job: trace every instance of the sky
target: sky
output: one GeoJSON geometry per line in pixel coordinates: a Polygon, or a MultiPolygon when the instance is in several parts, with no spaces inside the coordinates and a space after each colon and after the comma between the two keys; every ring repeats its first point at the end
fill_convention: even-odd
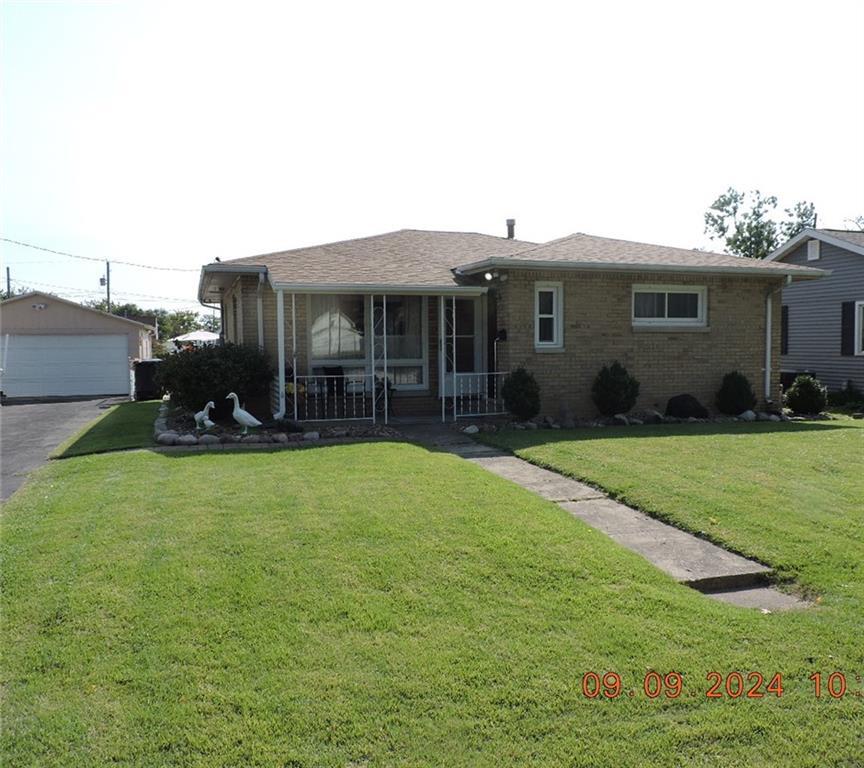
{"type": "MultiPolygon", "coordinates": [[[[816,203],[820,226],[842,228],[864,212],[864,3],[856,2],[542,2],[232,2],[6,2],[0,6],[0,237],[111,262],[112,300],[173,309],[196,309],[197,272],[204,263],[409,228],[476,231],[505,235],[505,218],[517,219],[517,237],[538,242],[577,232],[684,247],[721,248],[703,233],[704,210],[729,186],[776,195],[783,207],[804,199],[816,203]]],[[[3,243],[0,258],[17,284],[77,299],[102,298],[104,265],[3,243]]]]}

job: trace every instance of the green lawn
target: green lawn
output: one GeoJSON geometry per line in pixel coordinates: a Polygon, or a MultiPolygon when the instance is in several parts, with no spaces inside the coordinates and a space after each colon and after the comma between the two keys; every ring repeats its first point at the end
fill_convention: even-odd
{"type": "MultiPolygon", "coordinates": [[[[824,584],[825,605],[808,611],[766,615],[716,602],[686,588],[555,506],[458,458],[403,444],[375,443],[272,453],[162,454],[140,451],[54,461],[4,507],[2,529],[2,763],[11,766],[681,766],[855,766],[864,761],[864,698],[814,699],[807,677],[815,670],[864,673],[860,569],[844,572],[853,585],[824,584]],[[709,670],[783,672],[783,698],[707,700],[705,677],[709,670]],[[582,673],[615,669],[635,696],[590,700],[581,694],[582,673]],[[686,679],[682,698],[649,700],[641,691],[647,670],[680,671],[686,679]]],[[[827,558],[835,538],[827,536],[816,555],[827,558]]],[[[837,467],[824,453],[810,461],[837,467]]]]}
{"type": "Polygon", "coordinates": [[[153,426],[161,401],[139,401],[119,404],[108,409],[105,414],[59,446],[52,454],[52,458],[66,458],[75,456],[150,446],[153,442],[153,426]]]}
{"type": "Polygon", "coordinates": [[[780,579],[791,581],[829,601],[853,600],[857,610],[864,608],[864,574],[860,571],[864,554],[864,422],[844,418],[829,422],[681,425],[564,431],[511,431],[484,438],[489,442],[513,451],[524,459],[596,485],[629,504],[774,566],[780,579]]]}

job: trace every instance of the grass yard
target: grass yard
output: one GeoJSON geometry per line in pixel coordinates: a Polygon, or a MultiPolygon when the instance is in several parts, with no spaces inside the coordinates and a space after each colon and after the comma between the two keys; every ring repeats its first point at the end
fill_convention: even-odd
{"type": "Polygon", "coordinates": [[[793,581],[830,602],[851,601],[858,612],[864,607],[864,423],[847,418],[829,422],[680,425],[563,431],[512,431],[488,437],[486,441],[508,449],[527,460],[600,487],[622,501],[775,567],[781,580],[793,581]]]}
{"type": "MultiPolygon", "coordinates": [[[[402,444],[374,443],[271,453],[160,454],[143,451],[54,461],[4,507],[2,526],[2,762],[10,766],[646,766],[855,766],[864,762],[864,698],[814,699],[808,677],[814,670],[864,673],[862,571],[841,564],[856,534],[860,565],[860,523],[850,519],[842,553],[831,528],[811,534],[816,561],[836,560],[835,570],[798,563],[827,597],[818,610],[770,615],[718,603],[680,585],[561,509],[460,459],[402,444]],[[709,670],[783,672],[783,698],[707,700],[705,678],[709,670]],[[581,691],[582,673],[618,671],[632,697],[587,699],[581,691]],[[681,699],[646,698],[641,683],[647,670],[680,671],[686,681],[681,699]]],[[[801,440],[823,437],[813,474],[844,474],[841,458],[825,455],[847,431],[800,432],[801,440]]],[[[693,448],[666,437],[676,462],[698,465],[693,448]]],[[[794,452],[798,433],[780,439],[771,433],[751,439],[794,452]]],[[[766,466],[763,485],[774,483],[766,466]]]]}
{"type": "Polygon", "coordinates": [[[52,458],[62,458],[134,448],[146,447],[152,444],[153,426],[161,401],[142,401],[121,403],[107,410],[105,414],[59,446],[52,454],[52,458]]]}

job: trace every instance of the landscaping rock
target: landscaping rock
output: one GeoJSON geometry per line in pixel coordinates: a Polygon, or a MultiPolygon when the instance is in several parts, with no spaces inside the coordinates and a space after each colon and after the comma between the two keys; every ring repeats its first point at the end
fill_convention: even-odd
{"type": "Polygon", "coordinates": [[[477,434],[480,430],[477,426],[472,424],[462,429],[462,433],[469,435],[477,434]]]}
{"type": "Polygon", "coordinates": [[[240,442],[244,444],[255,444],[261,442],[260,435],[248,434],[240,438],[240,442]]]}
{"type": "Polygon", "coordinates": [[[673,397],[668,400],[666,408],[666,415],[683,419],[694,418],[706,419],[710,416],[707,410],[694,396],[687,394],[682,394],[673,397]]]}
{"type": "Polygon", "coordinates": [[[858,420],[864,419],[864,413],[860,412],[857,412],[852,414],[852,418],[858,420]]]}
{"type": "Polygon", "coordinates": [[[626,415],[622,414],[615,414],[612,418],[610,423],[614,426],[628,426],[630,422],[626,415]]]}
{"type": "Polygon", "coordinates": [[[742,421],[749,422],[753,422],[757,420],[757,415],[753,410],[747,410],[738,415],[738,419],[742,421]]]}
{"type": "Polygon", "coordinates": [[[218,436],[211,434],[204,434],[198,438],[198,443],[201,445],[216,445],[221,444],[221,440],[218,436]]]}
{"type": "Polygon", "coordinates": [[[331,431],[329,436],[335,438],[343,438],[349,436],[349,430],[345,428],[336,428],[331,431]]]}
{"type": "Polygon", "coordinates": [[[644,423],[649,424],[659,424],[664,422],[664,416],[658,411],[654,409],[649,409],[644,413],[643,418],[644,423]]]}
{"type": "Polygon", "coordinates": [[[535,422],[531,421],[524,423],[524,427],[527,429],[538,429],[538,424],[535,422]]]}
{"type": "Polygon", "coordinates": [[[576,427],[576,423],[575,419],[571,418],[566,418],[562,420],[561,425],[564,429],[573,429],[576,427]]]}
{"type": "Polygon", "coordinates": [[[774,413],[770,413],[772,414],[769,414],[769,421],[774,422],[780,422],[782,419],[780,415],[774,413]]]}
{"type": "Polygon", "coordinates": [[[633,417],[629,417],[629,421],[631,425],[643,425],[644,421],[638,418],[633,417]]]}
{"type": "Polygon", "coordinates": [[[320,433],[316,431],[310,431],[312,432],[307,432],[303,434],[303,439],[309,441],[314,441],[320,439],[320,433]]]}
{"type": "Polygon", "coordinates": [[[757,421],[770,421],[770,414],[766,412],[757,412],[756,417],[757,417],[757,421]]]}
{"type": "Polygon", "coordinates": [[[159,434],[156,438],[157,443],[164,445],[174,445],[179,436],[176,432],[170,431],[166,431],[159,434]]]}
{"type": "Polygon", "coordinates": [[[178,437],[175,442],[176,445],[189,446],[198,445],[198,439],[195,435],[189,434],[185,434],[178,437]]]}
{"type": "Polygon", "coordinates": [[[288,435],[283,432],[272,434],[272,438],[274,442],[284,444],[288,442],[288,435]]]}

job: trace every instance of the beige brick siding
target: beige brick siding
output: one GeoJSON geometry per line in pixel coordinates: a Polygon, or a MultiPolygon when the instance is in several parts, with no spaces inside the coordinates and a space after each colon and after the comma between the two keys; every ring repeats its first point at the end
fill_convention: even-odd
{"type": "MultiPolygon", "coordinates": [[[[719,277],[701,276],[690,278],[644,273],[510,271],[506,282],[497,284],[498,327],[508,331],[508,341],[499,345],[500,368],[508,370],[522,365],[534,373],[541,387],[542,413],[555,416],[564,408],[581,417],[597,414],[590,397],[590,387],[601,366],[617,360],[641,381],[638,408],[654,407],[663,410],[669,397],[682,393],[690,393],[711,410],[723,375],[736,368],[747,376],[761,402],[764,388],[765,293],[781,284],[778,278],[719,277]],[[707,330],[635,330],[631,323],[632,284],[689,284],[707,287],[707,330]],[[534,350],[534,282],[555,281],[563,283],[564,323],[564,352],[534,350]]],[[[779,369],[780,299],[776,293],[773,303],[773,353],[772,392],[779,398],[779,369]]]]}
{"type": "MultiPolygon", "coordinates": [[[[655,407],[663,411],[669,396],[687,392],[711,409],[723,374],[738,369],[748,377],[761,403],[763,392],[765,313],[765,293],[781,286],[780,278],[722,277],[699,276],[692,278],[643,273],[508,271],[508,281],[496,283],[492,299],[497,306],[497,328],[507,330],[509,340],[498,345],[500,371],[522,366],[532,371],[541,385],[542,413],[557,416],[564,407],[579,417],[597,414],[590,397],[591,383],[602,365],[619,360],[642,384],[637,408],[655,407]],[[688,284],[707,287],[707,330],[635,330],[631,323],[632,284],[688,284]],[[534,347],[534,283],[538,281],[562,282],[564,301],[564,350],[537,352],[534,347]]],[[[257,277],[243,276],[226,296],[225,337],[232,341],[231,295],[242,295],[242,343],[257,344],[257,277]]],[[[262,290],[265,348],[275,369],[277,363],[276,294],[267,283],[262,290]]],[[[429,396],[438,397],[438,296],[429,296],[429,396]]],[[[307,373],[307,328],[308,296],[296,293],[297,347],[297,374],[307,373]]],[[[778,292],[773,301],[773,349],[772,392],[779,403],[780,298],[778,292]]],[[[291,293],[284,293],[284,328],[286,369],[291,366],[291,293]]]]}

